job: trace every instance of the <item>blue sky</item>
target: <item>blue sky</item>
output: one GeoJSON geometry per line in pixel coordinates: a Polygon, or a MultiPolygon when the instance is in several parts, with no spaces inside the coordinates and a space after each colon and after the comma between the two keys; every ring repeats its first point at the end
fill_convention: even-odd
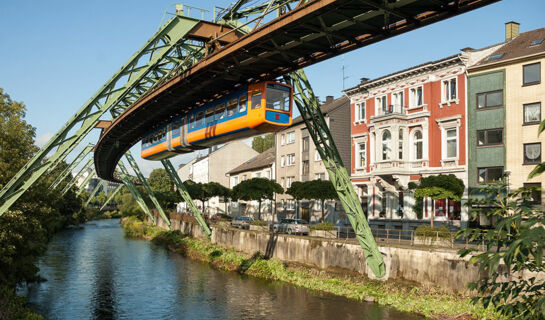
{"type": "MultiPolygon", "coordinates": [[[[27,0],[2,0],[0,6],[0,86],[15,100],[24,102],[28,107],[27,120],[37,128],[37,141],[42,144],[63,125],[132,55],[159,27],[167,9],[173,13],[172,2],[162,0],[112,1],[98,0],[88,2],[68,0],[33,1],[27,0]]],[[[467,47],[479,48],[503,41],[504,37],[504,23],[513,20],[520,23],[521,32],[544,27],[545,0],[504,0],[490,6],[395,37],[329,60],[307,68],[307,74],[317,95],[323,98],[328,95],[339,97],[343,88],[341,67],[345,65],[345,88],[356,85],[362,77],[374,78],[415,65],[459,53],[459,49],[467,47]]],[[[226,0],[210,1],[189,0],[182,3],[212,10],[214,5],[226,7],[231,1],[226,0]]],[[[141,160],[142,167],[147,175],[157,164],[141,160]]],[[[175,165],[185,161],[189,156],[175,158],[175,165]]],[[[133,148],[133,155],[138,155],[138,148],[133,148]]],[[[97,134],[89,138],[96,140],[97,134]]]]}

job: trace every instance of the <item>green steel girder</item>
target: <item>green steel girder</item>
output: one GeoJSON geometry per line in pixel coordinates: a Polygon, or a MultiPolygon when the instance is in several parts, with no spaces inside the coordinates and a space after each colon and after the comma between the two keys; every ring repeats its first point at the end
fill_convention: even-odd
{"type": "MultiPolygon", "coordinates": [[[[179,66],[169,58],[187,50],[178,48],[188,40],[183,37],[198,23],[198,20],[180,16],[176,16],[164,24],[128,62],[109,80],[102,87],[54,136],[0,191],[0,215],[7,211],[16,200],[27,190],[46,172],[53,169],[59,163],[87,136],[106,112],[118,108],[121,112],[113,112],[114,116],[119,114],[149,89],[153,82],[149,82],[145,79],[157,79],[162,77],[155,72],[157,68],[166,69],[175,69],[179,66]]],[[[176,57],[185,61],[188,57],[176,57]]]]}
{"type": "Polygon", "coordinates": [[[158,201],[154,193],[148,183],[146,179],[140,170],[130,151],[127,151],[125,154],[126,159],[128,160],[129,164],[133,169],[137,177],[138,178],[148,194],[151,200],[155,206],[162,218],[167,224],[170,227],[171,224],[169,219],[166,215],[158,201]]]}
{"type": "Polygon", "coordinates": [[[336,147],[327,124],[320,109],[320,104],[313,91],[304,71],[302,69],[284,76],[285,81],[292,86],[297,93],[293,98],[299,110],[311,137],[321,157],[330,179],[334,186],[355,233],[359,243],[363,250],[368,265],[375,275],[380,278],[384,276],[386,272],[384,261],[372,234],[346,169],[336,147]]]}
{"type": "Polygon", "coordinates": [[[76,157],[72,162],[56,179],[51,185],[49,189],[53,190],[54,189],[74,170],[74,168],[78,166],[83,160],[92,150],[94,146],[93,144],[89,143],[76,157]]]}
{"type": "Polygon", "coordinates": [[[173,181],[177,188],[177,190],[182,197],[188,207],[202,228],[206,235],[210,238],[212,233],[210,229],[204,220],[200,212],[196,206],[194,202],[178,175],[170,160],[166,159],[161,160],[161,161],[171,180],[173,181]]]}
{"type": "Polygon", "coordinates": [[[78,196],[82,194],[85,189],[87,185],[90,181],[95,175],[95,172],[93,171],[91,171],[79,187],[77,194],[78,196]]]}
{"type": "Polygon", "coordinates": [[[102,206],[101,205],[100,211],[102,211],[106,206],[125,186],[124,184],[119,184],[116,188],[109,196],[102,206]]]}
{"type": "Polygon", "coordinates": [[[93,164],[93,160],[92,158],[88,160],[88,161],[82,168],[72,179],[69,183],[67,183],[61,192],[63,196],[71,187],[77,182],[82,175],[90,169],[93,164]]]}
{"type": "Polygon", "coordinates": [[[105,180],[101,180],[95,187],[89,196],[84,206],[85,207],[87,207],[91,201],[92,200],[95,198],[99,191],[102,186],[103,191],[105,188],[105,180]]]}
{"type": "Polygon", "coordinates": [[[150,218],[153,223],[155,223],[154,217],[137,188],[123,163],[123,162],[119,161],[118,165],[121,171],[119,175],[123,183],[127,188],[130,192],[133,197],[144,212],[150,218]]]}

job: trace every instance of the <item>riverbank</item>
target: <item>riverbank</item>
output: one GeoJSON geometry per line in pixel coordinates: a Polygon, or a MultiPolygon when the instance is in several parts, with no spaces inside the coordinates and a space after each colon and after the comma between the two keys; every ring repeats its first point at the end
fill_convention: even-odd
{"type": "Polygon", "coordinates": [[[26,297],[21,297],[17,296],[13,290],[4,286],[0,286],[0,319],[17,319],[40,320],[45,320],[45,318],[37,313],[32,309],[28,306],[26,297]]]}
{"type": "Polygon", "coordinates": [[[373,301],[381,305],[389,306],[401,311],[411,312],[435,319],[493,319],[497,318],[491,310],[471,304],[469,297],[459,294],[446,294],[437,289],[427,289],[408,284],[391,281],[381,281],[371,280],[359,274],[351,274],[328,272],[292,264],[288,265],[276,259],[267,259],[258,253],[249,256],[231,249],[227,249],[212,243],[205,239],[197,239],[186,236],[178,231],[166,231],[158,227],[149,225],[132,217],[122,219],[122,226],[127,236],[146,239],[164,246],[171,251],[176,252],[196,260],[207,262],[222,270],[233,271],[263,279],[278,280],[309,289],[325,292],[361,301],[373,301]]]}

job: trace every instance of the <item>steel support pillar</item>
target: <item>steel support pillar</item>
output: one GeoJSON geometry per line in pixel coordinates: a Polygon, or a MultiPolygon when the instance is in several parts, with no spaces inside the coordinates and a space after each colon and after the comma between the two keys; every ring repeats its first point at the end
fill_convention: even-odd
{"type": "Polygon", "coordinates": [[[79,189],[76,194],[78,196],[82,194],[85,188],[90,181],[95,175],[95,172],[93,171],[91,172],[90,172],[88,176],[87,176],[83,182],[79,187],[79,189]]]}
{"type": "Polygon", "coordinates": [[[72,162],[55,180],[51,185],[49,188],[51,190],[55,189],[64,180],[83,160],[92,150],[94,146],[93,144],[89,143],[76,157],[72,162]]]}
{"type": "Polygon", "coordinates": [[[122,190],[125,185],[123,184],[119,184],[116,188],[109,196],[102,206],[101,207],[99,211],[102,211],[111,200],[122,190]]]}
{"type": "Polygon", "coordinates": [[[343,164],[342,160],[334,142],[327,124],[320,109],[320,103],[314,94],[310,84],[303,70],[299,70],[284,77],[285,81],[292,86],[296,92],[294,99],[311,137],[321,157],[330,179],[336,189],[337,193],[365,255],[367,264],[377,277],[383,277],[386,271],[384,262],[375,240],[370,229],[361,206],[357,195],[354,190],[347,171],[343,164]]]}
{"type": "Polygon", "coordinates": [[[166,215],[158,201],[154,193],[139,168],[130,151],[127,151],[125,154],[126,159],[128,160],[129,164],[133,169],[137,177],[138,178],[148,194],[151,200],[155,206],[162,218],[167,224],[170,227],[171,224],[169,219],[166,215]]]}
{"type": "Polygon", "coordinates": [[[120,177],[124,184],[130,192],[133,197],[144,212],[150,218],[153,223],[155,223],[154,217],[137,188],[123,163],[120,161],[118,165],[121,171],[120,177]]]}
{"type": "Polygon", "coordinates": [[[72,179],[69,183],[67,183],[61,192],[63,196],[71,188],[83,175],[83,174],[91,168],[93,164],[93,159],[89,159],[88,161],[81,169],[72,179]]]}
{"type": "Polygon", "coordinates": [[[95,198],[95,197],[98,193],[100,189],[100,188],[105,186],[105,181],[103,180],[101,180],[95,187],[91,193],[84,206],[85,207],[87,207],[91,201],[91,200],[95,198]]]}
{"type": "Polygon", "coordinates": [[[180,194],[193,215],[205,233],[210,239],[211,236],[211,231],[206,223],[203,218],[200,211],[199,211],[181,180],[178,175],[171,162],[167,159],[160,160],[161,161],[171,180],[173,181],[177,188],[178,193],[180,194]]]}

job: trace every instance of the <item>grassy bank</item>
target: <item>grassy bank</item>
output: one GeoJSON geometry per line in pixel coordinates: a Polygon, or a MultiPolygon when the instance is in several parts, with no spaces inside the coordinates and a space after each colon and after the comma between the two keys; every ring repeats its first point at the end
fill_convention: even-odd
{"type": "Polygon", "coordinates": [[[40,320],[45,320],[45,318],[35,312],[35,311],[28,307],[26,301],[27,301],[26,297],[20,297],[16,296],[12,289],[4,286],[0,286],[0,319],[17,319],[40,320]]]}
{"type": "Polygon", "coordinates": [[[455,294],[446,294],[434,289],[427,289],[391,281],[380,281],[370,280],[361,275],[352,275],[333,273],[295,265],[288,265],[276,259],[267,259],[258,253],[251,256],[213,244],[205,239],[196,239],[183,235],[178,231],[166,231],[158,227],[147,225],[135,218],[130,217],[122,219],[122,225],[127,236],[147,239],[164,246],[170,250],[200,261],[207,262],[222,270],[233,271],[265,279],[282,281],[305,288],[326,292],[356,300],[372,300],[381,305],[389,306],[402,311],[412,312],[436,319],[498,319],[491,310],[486,310],[480,306],[473,305],[468,297],[455,294]]]}

